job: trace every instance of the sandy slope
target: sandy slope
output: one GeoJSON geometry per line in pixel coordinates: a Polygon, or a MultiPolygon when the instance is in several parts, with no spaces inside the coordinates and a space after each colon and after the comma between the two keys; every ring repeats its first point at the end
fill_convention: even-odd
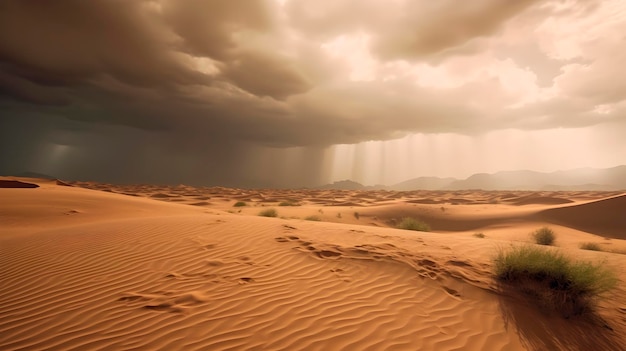
{"type": "Polygon", "coordinates": [[[547,194],[492,192],[423,193],[304,191],[245,191],[237,189],[139,186],[122,188],[99,184],[89,184],[100,191],[61,186],[52,181],[21,179],[25,182],[38,183],[39,188],[0,188],[0,307],[0,349],[17,349],[270,350],[582,350],[594,349],[617,350],[626,342],[626,292],[623,284],[600,304],[599,313],[606,325],[564,318],[539,312],[525,299],[491,280],[491,258],[494,250],[515,241],[528,241],[528,231],[549,223],[559,232],[559,244],[567,253],[591,260],[602,260],[622,274],[626,273],[626,254],[577,250],[579,241],[599,241],[608,249],[623,249],[623,240],[598,237],[592,231],[612,227],[605,222],[596,226],[580,212],[608,213],[622,206],[622,198],[603,193],[569,193],[547,194]],[[389,222],[407,215],[418,215],[433,226],[434,233],[409,232],[388,228],[389,222]],[[274,206],[284,218],[262,218],[256,214],[265,207],[274,206]],[[277,206],[281,201],[298,201],[302,206],[277,206]],[[250,202],[245,208],[233,208],[234,201],[250,202]],[[483,240],[471,236],[478,230],[488,236],[483,240]],[[314,215],[323,221],[306,221],[301,218],[314,215]]]}

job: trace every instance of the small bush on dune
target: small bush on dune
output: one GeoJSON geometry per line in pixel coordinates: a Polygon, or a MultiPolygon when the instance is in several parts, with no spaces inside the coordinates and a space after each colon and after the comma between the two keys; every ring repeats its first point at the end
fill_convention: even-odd
{"type": "Polygon", "coordinates": [[[588,243],[583,243],[578,246],[582,249],[587,250],[598,251],[602,251],[602,250],[599,244],[590,242],[586,242],[588,243]]]}
{"type": "Polygon", "coordinates": [[[430,226],[426,223],[420,220],[410,217],[406,217],[402,219],[402,220],[397,226],[397,228],[406,230],[421,231],[428,232],[431,230],[430,226]]]}
{"type": "Polygon", "coordinates": [[[284,201],[279,203],[279,206],[300,206],[300,204],[298,202],[291,200],[287,201],[284,201]]]}
{"type": "Polygon", "coordinates": [[[559,311],[566,316],[578,315],[592,310],[596,299],[602,294],[614,288],[617,284],[618,280],[615,273],[602,265],[589,262],[571,260],[557,251],[528,245],[513,248],[508,251],[501,250],[494,259],[496,277],[500,280],[516,287],[535,298],[542,307],[559,311]]]}
{"type": "Polygon", "coordinates": [[[479,238],[485,238],[485,235],[482,233],[474,233],[473,236],[479,238]]]}
{"type": "Polygon", "coordinates": [[[278,215],[277,211],[275,209],[271,208],[269,209],[264,210],[259,213],[259,216],[270,217],[277,217],[278,215]]]}
{"type": "Polygon", "coordinates": [[[247,206],[247,203],[242,201],[240,201],[236,202],[233,206],[234,207],[240,207],[247,206]]]}
{"type": "Polygon", "coordinates": [[[305,220],[312,221],[321,221],[321,218],[319,216],[313,215],[311,216],[309,216],[305,217],[305,220]]]}
{"type": "Polygon", "coordinates": [[[539,229],[532,233],[532,235],[536,243],[542,245],[553,245],[555,240],[555,234],[553,230],[548,227],[544,227],[539,229]]]}

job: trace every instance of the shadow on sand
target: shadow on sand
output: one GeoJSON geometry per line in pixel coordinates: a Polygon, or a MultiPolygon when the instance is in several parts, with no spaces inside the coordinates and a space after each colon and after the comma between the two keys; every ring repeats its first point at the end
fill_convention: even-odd
{"type": "Polygon", "coordinates": [[[507,329],[514,327],[522,343],[529,351],[552,350],[585,351],[590,350],[624,350],[624,337],[616,333],[606,321],[596,314],[587,314],[566,319],[556,312],[541,310],[533,303],[530,298],[511,287],[504,285],[499,285],[500,295],[500,310],[507,329]]]}

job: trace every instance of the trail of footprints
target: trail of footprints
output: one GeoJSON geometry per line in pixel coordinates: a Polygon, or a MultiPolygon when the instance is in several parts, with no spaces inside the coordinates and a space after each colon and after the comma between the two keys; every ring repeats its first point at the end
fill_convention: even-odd
{"type": "MultiPolygon", "coordinates": [[[[130,305],[139,305],[141,308],[156,311],[174,313],[188,313],[194,307],[210,302],[210,296],[208,292],[199,290],[187,291],[180,291],[172,290],[170,291],[158,291],[147,293],[140,293],[132,292],[121,294],[123,295],[116,300],[124,302],[130,305]]],[[[209,259],[204,262],[207,269],[194,272],[182,273],[170,272],[162,276],[166,279],[172,279],[180,281],[188,281],[197,282],[203,284],[220,284],[245,285],[257,282],[253,277],[245,276],[234,277],[229,275],[224,275],[218,274],[220,268],[236,265],[247,265],[254,266],[258,265],[247,256],[241,256],[233,259],[209,259]]],[[[203,243],[196,241],[196,242],[202,250],[210,251],[216,248],[218,244],[210,243],[203,243]]]]}
{"type": "MultiPolygon", "coordinates": [[[[294,243],[298,246],[293,249],[310,254],[319,259],[328,260],[338,260],[343,259],[395,262],[408,265],[414,269],[420,277],[427,278],[440,283],[444,291],[453,298],[461,298],[461,294],[456,290],[444,285],[442,276],[446,275],[454,278],[467,280],[467,276],[457,270],[451,271],[450,266],[470,270],[475,269],[471,263],[458,260],[448,260],[443,268],[438,262],[409,252],[390,243],[386,243],[374,245],[366,244],[347,247],[318,243],[303,239],[293,233],[297,228],[287,225],[283,225],[286,235],[274,238],[278,243],[294,243]]],[[[125,293],[117,300],[133,304],[139,303],[141,307],[150,310],[174,313],[188,312],[193,307],[207,303],[210,298],[206,292],[200,291],[158,291],[150,293],[125,293]]],[[[218,259],[210,259],[205,261],[207,270],[186,273],[168,272],[163,278],[185,281],[191,280],[211,284],[229,284],[245,285],[255,283],[255,278],[247,276],[236,277],[218,274],[220,268],[235,264],[256,265],[248,256],[241,256],[230,260],[218,259]]],[[[330,270],[338,279],[348,283],[352,281],[350,274],[344,268],[336,267],[330,270]]],[[[217,244],[197,242],[202,250],[210,251],[216,249],[217,244]]],[[[423,243],[421,239],[415,239],[423,243]]]]}
{"type": "MultiPolygon", "coordinates": [[[[479,283],[467,277],[463,270],[476,271],[480,269],[468,261],[453,259],[447,260],[444,266],[434,260],[409,252],[390,243],[386,243],[374,245],[369,244],[357,245],[350,247],[311,242],[293,234],[294,227],[283,226],[287,229],[288,235],[274,238],[279,243],[294,243],[298,245],[293,249],[311,254],[318,259],[333,260],[338,260],[343,258],[357,260],[382,261],[395,262],[408,265],[415,270],[420,277],[430,279],[439,283],[445,292],[452,297],[458,299],[462,297],[460,292],[445,285],[445,277],[450,277],[471,283],[479,283]]],[[[331,269],[343,281],[350,282],[349,275],[341,268],[331,269]]],[[[417,238],[416,240],[424,244],[422,239],[417,238]]],[[[476,285],[485,288],[479,284],[476,285]]]]}
{"type": "Polygon", "coordinates": [[[118,299],[118,301],[141,302],[143,308],[156,311],[160,311],[174,313],[181,313],[186,311],[190,308],[204,303],[209,300],[209,296],[202,292],[198,291],[194,291],[183,293],[179,293],[168,291],[160,291],[151,294],[127,293],[118,299]]]}

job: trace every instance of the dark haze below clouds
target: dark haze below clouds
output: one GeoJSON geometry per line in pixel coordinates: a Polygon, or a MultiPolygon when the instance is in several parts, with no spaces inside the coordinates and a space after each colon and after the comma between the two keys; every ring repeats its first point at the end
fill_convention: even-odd
{"type": "Polygon", "coordinates": [[[564,8],[561,1],[505,1],[501,0],[384,2],[371,0],[315,1],[248,1],[156,0],[134,1],[112,0],[7,0],[0,2],[0,134],[3,152],[0,168],[2,174],[30,171],[48,172],[60,177],[120,182],[184,183],[239,186],[290,186],[315,185],[329,178],[328,146],[391,139],[414,133],[453,133],[473,135],[506,128],[536,130],[611,124],[624,129],[626,80],[611,79],[626,57],[624,38],[613,34],[625,24],[615,15],[603,41],[582,43],[578,53],[568,54],[561,49],[520,39],[515,36],[552,23],[559,16],[590,17],[598,11],[598,2],[576,1],[564,8]],[[359,67],[367,77],[352,77],[359,67]],[[427,79],[436,69],[446,74],[427,79]],[[519,46],[502,37],[518,38],[519,46]],[[533,55],[520,48],[534,47],[533,55]],[[498,63],[494,71],[481,71],[498,63]],[[354,45],[365,45],[361,52],[354,45]]]}

